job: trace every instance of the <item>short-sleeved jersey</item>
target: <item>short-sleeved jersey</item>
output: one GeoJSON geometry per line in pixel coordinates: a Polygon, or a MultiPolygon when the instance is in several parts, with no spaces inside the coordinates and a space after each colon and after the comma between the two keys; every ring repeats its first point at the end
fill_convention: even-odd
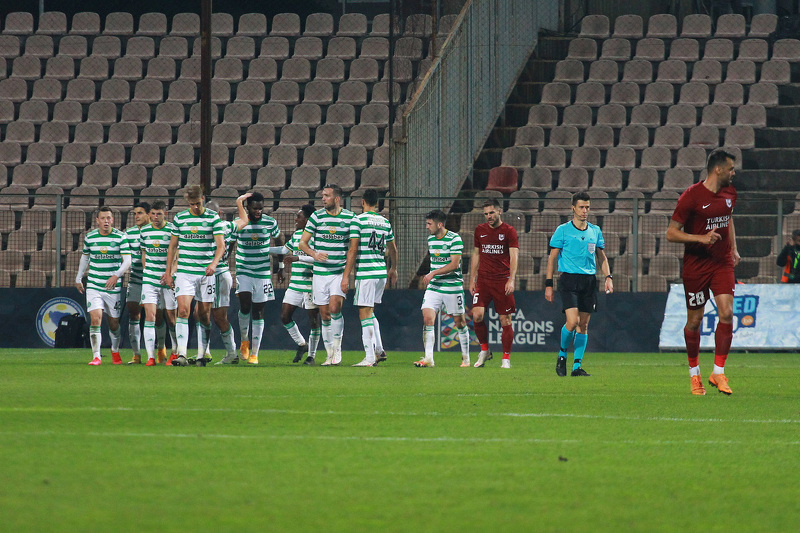
{"type": "Polygon", "coordinates": [[[487,223],[481,223],[474,230],[474,247],[479,250],[479,260],[478,277],[483,280],[506,281],[510,276],[510,248],[519,248],[517,232],[514,227],[506,223],[501,223],[497,228],[493,228],[487,223]]]}
{"type": "Polygon", "coordinates": [[[271,240],[278,237],[280,233],[277,221],[271,217],[264,215],[257,221],[251,221],[239,231],[237,235],[236,265],[237,275],[244,275],[252,278],[265,279],[271,279],[271,257],[269,251],[271,240]]]}
{"type": "Polygon", "coordinates": [[[194,215],[188,209],[178,213],[172,221],[173,227],[172,235],[179,238],[178,273],[197,275],[205,275],[205,270],[213,261],[216,251],[216,244],[214,239],[216,235],[225,235],[225,227],[217,212],[205,208],[201,215],[194,215]]]}
{"type": "Polygon", "coordinates": [[[346,263],[346,256],[349,248],[350,226],[355,214],[351,211],[342,208],[337,215],[331,215],[324,208],[314,212],[307,221],[304,231],[310,233],[314,238],[315,243],[314,250],[318,252],[324,252],[328,254],[328,259],[324,262],[314,261],[313,275],[324,276],[343,274],[346,263]]]}
{"type": "MultiPolygon", "coordinates": [[[[430,255],[431,271],[438,269],[450,263],[452,255],[463,255],[463,242],[459,235],[451,231],[447,231],[443,238],[438,238],[434,235],[428,235],[428,247],[430,255]]],[[[463,281],[460,262],[459,267],[453,271],[442,275],[434,276],[426,289],[445,294],[450,294],[463,293],[463,281]]]]}
{"type": "Polygon", "coordinates": [[[238,227],[235,222],[223,220],[222,222],[225,231],[224,236],[224,242],[225,250],[218,266],[215,272],[215,275],[220,275],[230,271],[229,265],[230,245],[237,237],[238,227]]]}
{"type": "Polygon", "coordinates": [[[354,217],[350,227],[350,239],[358,239],[358,250],[356,262],[356,272],[355,279],[383,279],[387,278],[386,257],[385,252],[387,243],[394,241],[394,233],[391,225],[386,218],[374,212],[365,212],[354,217]]]}
{"type": "Polygon", "coordinates": [[[121,267],[123,255],[130,255],[130,250],[124,233],[117,229],[113,228],[108,235],[102,235],[98,229],[87,232],[81,254],[89,256],[90,261],[88,272],[87,288],[109,293],[117,293],[121,291],[122,281],[120,277],[116,285],[112,290],[106,290],[105,285],[109,278],[121,267]]]}
{"type": "Polygon", "coordinates": [[[554,233],[550,240],[550,247],[560,249],[558,257],[558,271],[563,273],[584,274],[595,275],[597,270],[595,254],[597,248],[603,249],[605,245],[601,229],[597,226],[587,222],[587,227],[583,230],[578,229],[571,220],[559,226],[554,233]]]}
{"type": "MultiPolygon", "coordinates": [[[[300,261],[296,261],[291,264],[291,271],[288,288],[299,292],[312,293],[313,273],[313,264],[300,261]]],[[[301,256],[306,256],[307,254],[298,248],[303,233],[303,229],[297,229],[294,233],[289,241],[285,245],[292,255],[301,256]]],[[[313,249],[315,249],[313,236],[309,242],[309,246],[313,249]]]]}
{"type": "Polygon", "coordinates": [[[169,245],[172,233],[174,229],[170,222],[166,222],[162,228],[155,228],[151,223],[141,227],[140,244],[141,250],[145,251],[145,266],[143,272],[143,284],[159,287],[167,287],[161,283],[161,276],[166,272],[167,264],[167,257],[169,245]]]}
{"type": "Polygon", "coordinates": [[[699,182],[689,187],[679,198],[672,219],[683,225],[683,230],[690,234],[699,235],[715,230],[723,238],[712,245],[708,246],[698,243],[685,243],[683,277],[709,273],[721,267],[733,267],[733,261],[729,227],[733,210],[737,199],[737,191],[731,186],[725,187],[715,194],[704,186],[704,182],[699,182]]]}
{"type": "Polygon", "coordinates": [[[141,227],[135,225],[132,227],[127,229],[125,233],[132,259],[130,270],[129,284],[141,284],[142,282],[143,269],[141,261],[140,240],[141,227]]]}

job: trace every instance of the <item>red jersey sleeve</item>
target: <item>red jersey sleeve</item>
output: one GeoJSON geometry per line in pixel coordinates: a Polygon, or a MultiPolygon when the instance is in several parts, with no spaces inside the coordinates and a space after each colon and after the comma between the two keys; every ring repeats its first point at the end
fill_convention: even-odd
{"type": "Polygon", "coordinates": [[[509,233],[509,237],[508,244],[509,248],[519,248],[518,236],[515,228],[509,225],[510,230],[509,233]]]}
{"type": "Polygon", "coordinates": [[[688,188],[679,198],[676,207],[672,216],[672,220],[674,220],[682,225],[685,225],[689,218],[694,207],[694,196],[691,192],[693,188],[688,188]]]}

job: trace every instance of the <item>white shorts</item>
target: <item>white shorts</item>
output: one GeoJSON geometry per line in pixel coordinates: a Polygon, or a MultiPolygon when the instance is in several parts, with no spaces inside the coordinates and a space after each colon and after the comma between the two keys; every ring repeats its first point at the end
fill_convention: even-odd
{"type": "Polygon", "coordinates": [[[251,293],[251,298],[253,303],[261,303],[274,300],[275,296],[274,289],[270,278],[256,278],[240,274],[237,277],[237,287],[236,294],[245,293],[251,293]]]}
{"type": "Polygon", "coordinates": [[[133,283],[129,282],[127,290],[126,302],[131,303],[141,303],[142,299],[142,283],[133,283]]]}
{"type": "Polygon", "coordinates": [[[209,276],[181,273],[177,273],[175,280],[175,294],[176,298],[182,296],[191,296],[199,302],[212,303],[215,301],[216,289],[216,283],[215,276],[209,276]]]}
{"type": "Polygon", "coordinates": [[[93,289],[87,288],[86,291],[87,311],[91,312],[98,309],[102,309],[105,314],[113,318],[119,318],[121,314],[122,302],[122,296],[121,292],[111,293],[104,292],[93,289]]]}
{"type": "Polygon", "coordinates": [[[313,303],[311,292],[301,292],[294,289],[287,289],[284,296],[283,304],[288,304],[299,308],[312,309],[316,309],[317,305],[313,303]]]}
{"type": "Polygon", "coordinates": [[[452,294],[445,294],[429,290],[426,290],[423,298],[422,309],[428,308],[437,311],[441,311],[446,314],[455,315],[460,315],[465,313],[464,302],[464,297],[462,293],[452,294]]]}
{"type": "Polygon", "coordinates": [[[174,290],[169,287],[159,287],[147,284],[142,286],[142,295],[141,304],[155,304],[157,309],[162,309],[173,310],[177,308],[177,304],[174,290]]]}
{"type": "Polygon", "coordinates": [[[343,274],[337,274],[335,275],[324,275],[326,276],[316,275],[313,278],[312,285],[313,303],[318,306],[323,305],[328,305],[331,297],[335,295],[345,298],[346,296],[341,289],[341,283],[343,274]]]}
{"type": "Polygon", "coordinates": [[[387,279],[383,279],[371,279],[355,280],[355,287],[354,306],[375,308],[375,304],[381,303],[387,279]]]}
{"type": "Polygon", "coordinates": [[[212,306],[214,309],[230,307],[231,291],[233,284],[233,279],[230,270],[219,274],[215,274],[216,289],[215,290],[216,294],[214,302],[212,306]]]}

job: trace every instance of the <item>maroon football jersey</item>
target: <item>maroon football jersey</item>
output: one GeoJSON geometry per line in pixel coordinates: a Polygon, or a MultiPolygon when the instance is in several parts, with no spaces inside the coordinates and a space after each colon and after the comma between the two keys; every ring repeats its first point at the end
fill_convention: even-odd
{"type": "Polygon", "coordinates": [[[710,246],[697,243],[685,243],[683,276],[690,277],[710,272],[722,267],[733,267],[733,261],[729,228],[733,209],[736,203],[737,191],[731,186],[725,187],[715,194],[705,187],[702,181],[690,186],[680,197],[671,219],[683,225],[683,230],[687,233],[696,235],[705,234],[714,229],[723,238],[710,246]]]}
{"type": "Polygon", "coordinates": [[[474,235],[474,247],[479,249],[480,255],[478,277],[484,280],[508,280],[510,276],[510,248],[519,248],[517,233],[513,226],[502,222],[497,228],[493,228],[487,223],[482,223],[475,228],[474,235]]]}

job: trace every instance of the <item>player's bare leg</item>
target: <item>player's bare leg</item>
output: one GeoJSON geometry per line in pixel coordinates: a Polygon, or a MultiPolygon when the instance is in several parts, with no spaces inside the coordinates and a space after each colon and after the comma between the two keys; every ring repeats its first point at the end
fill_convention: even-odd
{"type": "Polygon", "coordinates": [[[323,343],[326,351],[326,359],[322,364],[322,366],[330,366],[334,360],[334,351],[332,342],[331,321],[331,316],[329,304],[326,304],[318,306],[321,322],[321,331],[323,343]]]}
{"type": "Polygon", "coordinates": [[[434,354],[435,332],[436,310],[429,308],[423,308],[422,310],[424,327],[423,332],[424,355],[421,360],[415,362],[414,365],[418,367],[434,367],[434,354]]]}
{"type": "Polygon", "coordinates": [[[133,356],[131,360],[127,364],[141,364],[141,306],[140,302],[127,302],[127,306],[129,313],[129,335],[133,356]]]}
{"type": "Polygon", "coordinates": [[[699,364],[699,350],[701,337],[700,328],[704,312],[704,308],[696,309],[687,309],[687,321],[684,328],[684,333],[690,376],[690,390],[693,395],[705,395],[706,393],[702,380],[699,364]]]}
{"type": "Polygon", "coordinates": [[[503,351],[503,355],[502,359],[501,368],[510,368],[510,358],[511,348],[513,345],[513,327],[510,315],[506,314],[507,315],[500,315],[500,321],[502,329],[501,339],[503,351]]]}
{"type": "Polygon", "coordinates": [[[248,292],[239,292],[237,295],[239,299],[240,305],[238,316],[240,331],[240,357],[243,362],[247,362],[250,355],[250,326],[252,302],[252,295],[248,292]]]}
{"type": "Polygon", "coordinates": [[[373,317],[373,307],[359,307],[359,317],[362,329],[362,341],[365,351],[365,358],[360,362],[352,366],[363,367],[377,366],[375,351],[373,317]]]}
{"type": "Polygon", "coordinates": [[[102,338],[101,327],[102,325],[103,309],[96,309],[89,311],[90,323],[90,342],[92,353],[92,359],[89,365],[96,366],[100,365],[102,361],[101,348],[102,338]]]}
{"type": "MultiPolygon", "coordinates": [[[[485,363],[493,358],[493,355],[489,348],[488,341],[488,329],[484,320],[485,307],[476,306],[472,309],[474,328],[480,347],[478,358],[474,366],[477,368],[483,367],[485,363]]],[[[466,366],[470,366],[468,360],[466,366]]],[[[462,367],[465,366],[462,360],[462,367]]]]}
{"type": "Polygon", "coordinates": [[[461,367],[470,367],[470,362],[469,349],[470,341],[469,330],[467,326],[465,314],[454,315],[454,323],[458,332],[459,342],[462,354],[462,360],[461,367]]]}
{"type": "Polygon", "coordinates": [[[586,377],[591,376],[581,366],[588,340],[588,326],[591,314],[587,312],[578,312],[578,323],[574,340],[574,359],[571,377],[586,377]]]}
{"type": "Polygon", "coordinates": [[[297,325],[292,319],[294,312],[298,307],[284,302],[281,308],[281,322],[297,346],[296,354],[292,362],[297,363],[301,361],[304,354],[308,353],[309,349],[308,345],[305,339],[302,335],[297,325]]]}
{"type": "Polygon", "coordinates": [[[715,333],[715,360],[713,370],[709,377],[709,383],[723,393],[728,395],[732,394],[727,378],[724,373],[724,368],[729,352],[732,339],[732,318],[733,294],[719,294],[714,297],[718,312],[719,318],[715,333]]]}
{"type": "Polygon", "coordinates": [[[566,376],[566,360],[569,348],[572,344],[576,334],[579,320],[579,315],[577,307],[573,308],[569,308],[565,310],[566,321],[561,331],[560,349],[557,360],[556,372],[558,376],[562,377],[566,376]]]}
{"type": "Polygon", "coordinates": [[[343,304],[344,298],[338,295],[331,295],[329,305],[331,328],[331,339],[334,355],[334,360],[332,364],[337,365],[341,363],[342,357],[342,339],[344,328],[344,319],[341,311],[343,304]]]}

